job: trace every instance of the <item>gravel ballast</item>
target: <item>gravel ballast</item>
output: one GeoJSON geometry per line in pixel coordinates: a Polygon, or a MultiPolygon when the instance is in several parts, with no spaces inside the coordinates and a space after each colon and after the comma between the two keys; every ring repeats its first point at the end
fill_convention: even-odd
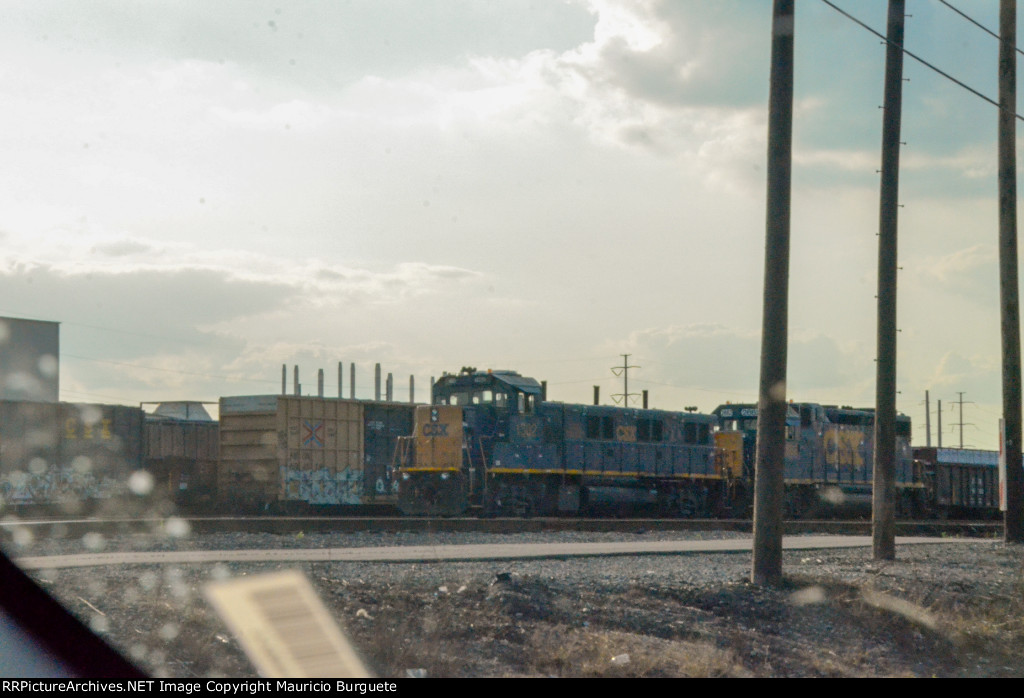
{"type": "MultiPolygon", "coordinates": [[[[146,671],[161,677],[254,676],[256,671],[200,592],[206,582],[285,569],[301,569],[375,674],[382,676],[548,677],[553,676],[944,676],[953,677],[1024,676],[1023,548],[989,540],[978,541],[899,546],[895,562],[873,562],[870,548],[789,551],[784,554],[785,583],[777,590],[750,585],[750,552],[471,562],[371,562],[151,564],[41,570],[32,573],[45,587],[146,671]]],[[[372,547],[422,545],[750,538],[744,533],[682,533],[678,532],[485,534],[479,533],[226,534],[194,535],[172,529],[173,535],[21,540],[7,552],[20,556],[122,551],[372,547]]]]}

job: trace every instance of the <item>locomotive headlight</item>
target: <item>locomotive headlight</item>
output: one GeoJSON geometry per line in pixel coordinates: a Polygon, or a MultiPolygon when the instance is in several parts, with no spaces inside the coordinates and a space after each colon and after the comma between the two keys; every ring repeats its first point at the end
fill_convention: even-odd
{"type": "Polygon", "coordinates": [[[404,480],[408,480],[410,479],[410,475],[407,473],[402,473],[402,479],[404,480]]]}
{"type": "Polygon", "coordinates": [[[450,474],[446,472],[442,472],[440,476],[441,480],[444,481],[448,479],[450,474]]]}

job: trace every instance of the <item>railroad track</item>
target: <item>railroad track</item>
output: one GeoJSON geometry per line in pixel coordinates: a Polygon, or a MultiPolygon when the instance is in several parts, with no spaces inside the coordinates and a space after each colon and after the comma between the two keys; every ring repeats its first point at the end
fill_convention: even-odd
{"type": "MultiPolygon", "coordinates": [[[[299,533],[400,532],[447,532],[516,533],[547,531],[616,532],[664,531],[728,531],[751,532],[751,520],[684,519],[489,518],[350,517],[172,517],[167,519],[54,519],[38,518],[0,522],[0,542],[9,543],[26,534],[37,540],[53,537],[65,539],[79,538],[89,533],[99,533],[106,536],[147,534],[180,537],[196,534],[242,532],[286,535],[299,533]]],[[[902,536],[946,536],[1001,537],[1003,530],[1002,522],[952,521],[901,521],[896,523],[896,534],[902,536]]],[[[785,522],[784,534],[870,535],[872,522],[864,520],[795,520],[785,522]]]]}

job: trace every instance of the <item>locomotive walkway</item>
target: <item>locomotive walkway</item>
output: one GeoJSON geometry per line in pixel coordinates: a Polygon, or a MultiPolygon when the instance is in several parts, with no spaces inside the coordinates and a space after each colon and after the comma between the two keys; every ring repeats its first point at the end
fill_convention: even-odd
{"type": "MultiPolygon", "coordinates": [[[[722,540],[702,540],[566,543],[469,544],[344,548],[289,549],[195,550],[152,552],[121,552],[25,557],[15,558],[16,564],[27,569],[40,569],[137,564],[183,564],[225,562],[408,562],[487,561],[518,559],[562,559],[584,557],[640,555],[666,555],[704,553],[749,553],[752,549],[752,537],[722,540]]],[[[784,536],[783,547],[787,550],[801,550],[864,547],[872,547],[872,538],[868,536],[811,536],[784,536]]],[[[999,542],[992,539],[920,537],[896,537],[896,546],[947,543],[961,543],[984,545],[999,542]]]]}

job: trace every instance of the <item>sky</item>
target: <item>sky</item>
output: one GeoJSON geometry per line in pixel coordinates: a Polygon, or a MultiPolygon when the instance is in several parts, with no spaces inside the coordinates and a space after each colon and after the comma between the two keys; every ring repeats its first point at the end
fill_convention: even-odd
{"type": "MultiPolygon", "coordinates": [[[[326,396],[337,395],[337,363],[357,369],[357,397],[373,397],[374,364],[394,375],[395,399],[407,400],[410,375],[424,401],[430,378],[468,366],[514,370],[547,382],[549,399],[589,403],[597,384],[604,404],[625,390],[613,367],[629,364],[629,393],[647,390],[651,407],[678,409],[757,400],[764,263],[767,117],[771,6],[769,0],[359,0],[225,1],[9,0],[0,35],[0,315],[60,322],[62,401],[130,404],[280,392],[282,365],[299,368],[303,394],[316,394],[316,370],[325,369],[326,396]]],[[[970,447],[994,449],[1001,406],[997,252],[996,109],[910,58],[905,62],[900,183],[897,407],[913,419],[915,444],[925,444],[925,391],[930,393],[934,446],[937,400],[943,401],[943,445],[970,447]]],[[[879,39],[818,0],[797,2],[788,387],[790,400],[869,406],[874,403],[877,241],[884,48],[879,39]]],[[[906,48],[992,98],[997,98],[997,41],[936,0],[907,0],[906,48]]],[[[887,4],[879,0],[835,0],[838,5],[884,34],[887,4]]],[[[997,32],[998,0],[950,3],[997,32]]]]}

